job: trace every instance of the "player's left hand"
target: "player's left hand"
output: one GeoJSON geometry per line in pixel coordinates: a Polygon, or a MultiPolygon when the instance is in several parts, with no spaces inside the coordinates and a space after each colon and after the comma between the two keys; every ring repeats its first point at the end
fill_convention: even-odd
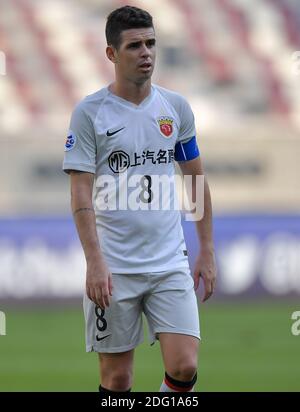
{"type": "Polygon", "coordinates": [[[194,272],[194,288],[196,291],[199,286],[200,276],[203,280],[204,286],[205,292],[204,290],[204,295],[202,301],[203,302],[210,298],[214,291],[216,283],[216,278],[217,272],[215,258],[214,249],[210,247],[211,248],[202,248],[196,260],[194,272]]]}

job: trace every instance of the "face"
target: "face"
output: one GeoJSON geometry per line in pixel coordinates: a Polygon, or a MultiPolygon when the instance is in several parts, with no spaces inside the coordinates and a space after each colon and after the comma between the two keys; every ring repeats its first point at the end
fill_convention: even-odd
{"type": "Polygon", "coordinates": [[[116,75],[120,78],[139,84],[143,83],[151,78],[154,68],[156,52],[155,49],[155,34],[153,28],[142,28],[140,29],[132,29],[126,30],[121,33],[121,43],[118,50],[109,47],[111,56],[109,56],[109,49],[108,52],[108,57],[115,63],[116,75]]]}

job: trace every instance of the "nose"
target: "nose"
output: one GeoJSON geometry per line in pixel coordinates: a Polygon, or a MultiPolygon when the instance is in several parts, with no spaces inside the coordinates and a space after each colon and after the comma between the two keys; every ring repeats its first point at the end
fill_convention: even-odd
{"type": "Polygon", "coordinates": [[[144,57],[149,57],[151,55],[151,51],[150,50],[147,46],[146,44],[142,44],[141,49],[141,56],[144,57]]]}

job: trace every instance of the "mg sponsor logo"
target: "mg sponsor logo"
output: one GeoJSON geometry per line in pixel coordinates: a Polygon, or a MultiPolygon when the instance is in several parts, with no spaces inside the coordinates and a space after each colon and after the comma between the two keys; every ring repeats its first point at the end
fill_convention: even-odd
{"type": "Polygon", "coordinates": [[[130,158],[128,154],[126,152],[122,151],[115,151],[110,154],[110,155],[108,159],[110,169],[115,173],[121,173],[125,171],[129,167],[130,163],[130,158]]]}

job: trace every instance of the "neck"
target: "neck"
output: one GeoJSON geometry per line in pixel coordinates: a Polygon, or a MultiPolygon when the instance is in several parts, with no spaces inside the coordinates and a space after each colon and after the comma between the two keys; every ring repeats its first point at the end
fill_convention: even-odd
{"type": "Polygon", "coordinates": [[[150,94],[151,90],[151,81],[150,79],[145,82],[141,84],[137,84],[132,82],[120,82],[117,80],[109,86],[110,91],[118,96],[135,104],[138,105],[150,94]]]}

